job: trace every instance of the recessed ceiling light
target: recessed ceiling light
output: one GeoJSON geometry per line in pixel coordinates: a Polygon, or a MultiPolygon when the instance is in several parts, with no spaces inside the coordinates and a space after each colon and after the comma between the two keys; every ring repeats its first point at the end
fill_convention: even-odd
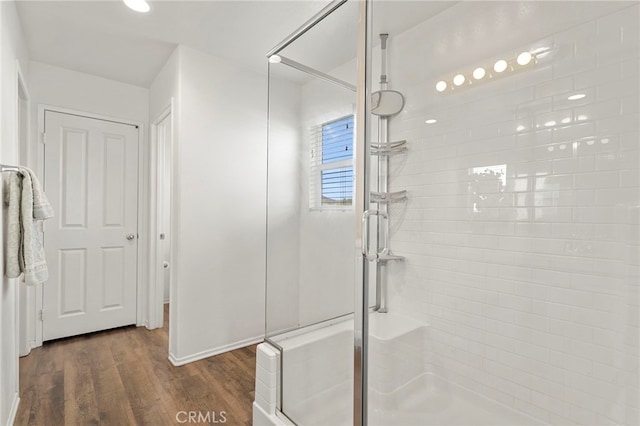
{"type": "Polygon", "coordinates": [[[436,84],[436,90],[439,92],[443,92],[447,87],[447,83],[444,81],[438,81],[436,84]]]}
{"type": "Polygon", "coordinates": [[[283,60],[282,59],[279,55],[271,55],[268,60],[269,60],[270,63],[275,63],[273,64],[279,63],[283,60]]]}
{"type": "Polygon", "coordinates": [[[522,125],[518,125],[516,129],[516,131],[520,132],[521,131],[525,130],[525,126],[522,125]]]}
{"type": "Polygon", "coordinates": [[[144,0],[123,0],[126,6],[133,10],[137,12],[144,13],[146,13],[150,11],[150,5],[144,0]]]}
{"type": "Polygon", "coordinates": [[[433,124],[437,122],[437,120],[435,119],[428,119],[424,122],[427,124],[433,124]]]}
{"type": "Polygon", "coordinates": [[[486,72],[484,68],[482,67],[477,67],[473,72],[473,74],[472,74],[475,79],[478,80],[482,79],[486,74],[486,72]]]}
{"type": "Polygon", "coordinates": [[[453,81],[456,86],[458,86],[462,85],[465,81],[466,80],[464,75],[460,74],[459,74],[454,77],[453,81]]]}
{"type": "Polygon", "coordinates": [[[573,100],[577,100],[582,99],[586,97],[586,94],[582,93],[578,93],[578,94],[571,95],[566,99],[573,101],[573,100]]]}
{"type": "Polygon", "coordinates": [[[556,125],[556,121],[550,120],[552,121],[549,121],[543,124],[547,127],[555,126],[556,125]]]}
{"type": "Polygon", "coordinates": [[[570,117],[566,117],[561,120],[561,123],[566,124],[571,122],[571,118],[570,117]]]}
{"type": "Polygon", "coordinates": [[[530,63],[532,59],[532,56],[530,52],[523,52],[518,55],[517,59],[517,63],[522,66],[526,65],[530,63]]]}
{"type": "Polygon", "coordinates": [[[578,121],[583,121],[588,119],[588,117],[586,115],[582,114],[583,115],[578,115],[577,118],[578,121]]]}
{"type": "Polygon", "coordinates": [[[506,70],[508,66],[507,62],[504,60],[498,60],[494,65],[494,70],[499,73],[500,73],[506,70]]]}

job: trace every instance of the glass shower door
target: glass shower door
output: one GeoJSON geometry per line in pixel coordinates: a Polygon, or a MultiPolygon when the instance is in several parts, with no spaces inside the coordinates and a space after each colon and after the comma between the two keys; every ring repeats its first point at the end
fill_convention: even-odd
{"type": "Polygon", "coordinates": [[[639,361],[639,205],[640,195],[639,80],[640,47],[638,2],[373,2],[372,91],[398,90],[406,103],[383,123],[373,110],[372,152],[381,143],[404,145],[404,152],[393,152],[394,146],[379,146],[371,161],[382,165],[373,178],[382,182],[369,208],[386,212],[390,234],[386,247],[398,259],[374,260],[386,308],[371,311],[368,323],[368,425],[636,425],[640,422],[638,385],[639,361]],[[391,28],[396,29],[386,39],[389,61],[385,71],[382,37],[391,28]],[[380,148],[389,154],[382,162],[380,148]]]}
{"type": "Polygon", "coordinates": [[[322,16],[301,35],[273,53],[269,59],[269,133],[268,152],[266,334],[267,341],[279,351],[278,408],[279,413],[298,425],[351,424],[353,408],[353,297],[357,272],[355,268],[355,212],[353,204],[355,166],[354,161],[354,134],[356,122],[355,62],[357,2],[333,2],[322,16]]]}

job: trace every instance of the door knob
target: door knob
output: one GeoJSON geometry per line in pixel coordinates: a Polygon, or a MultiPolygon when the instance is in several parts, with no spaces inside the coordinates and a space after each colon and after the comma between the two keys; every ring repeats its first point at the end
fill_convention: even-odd
{"type": "Polygon", "coordinates": [[[133,234],[127,234],[126,237],[127,240],[131,240],[135,239],[135,235],[133,234]]]}

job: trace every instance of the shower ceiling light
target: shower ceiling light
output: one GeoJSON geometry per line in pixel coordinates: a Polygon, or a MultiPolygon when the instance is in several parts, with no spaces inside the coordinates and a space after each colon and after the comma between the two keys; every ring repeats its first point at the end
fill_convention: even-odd
{"type": "Polygon", "coordinates": [[[456,86],[461,86],[465,81],[466,80],[464,75],[460,74],[458,74],[454,77],[453,81],[456,86]]]}
{"type": "Polygon", "coordinates": [[[473,75],[474,79],[479,80],[483,78],[486,74],[486,72],[484,68],[482,67],[478,67],[473,71],[473,75]]]}
{"type": "Polygon", "coordinates": [[[124,4],[131,9],[137,12],[144,13],[146,13],[150,11],[150,5],[144,0],[123,0],[124,4]]]}
{"type": "Polygon", "coordinates": [[[524,66],[530,63],[533,58],[530,52],[523,52],[518,55],[518,56],[516,60],[519,65],[524,66]]]}
{"type": "Polygon", "coordinates": [[[448,86],[446,82],[441,80],[436,83],[436,89],[438,92],[442,92],[447,89],[447,85],[448,86]]]}
{"type": "Polygon", "coordinates": [[[507,69],[508,65],[507,61],[500,59],[502,60],[498,60],[494,65],[494,70],[499,73],[501,73],[505,71],[507,69]]]}

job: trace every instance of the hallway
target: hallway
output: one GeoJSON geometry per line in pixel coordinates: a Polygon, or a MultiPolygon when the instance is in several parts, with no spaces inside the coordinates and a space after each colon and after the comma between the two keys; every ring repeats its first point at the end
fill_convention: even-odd
{"type": "Polygon", "coordinates": [[[154,330],[133,326],[53,341],[33,350],[30,355],[20,359],[20,404],[15,424],[19,426],[34,425],[164,425],[185,423],[191,411],[209,420],[200,423],[214,423],[214,417],[220,424],[225,417],[227,425],[251,425],[251,406],[254,396],[255,345],[179,367],[172,366],[167,358],[168,320],[163,328],[154,330]]]}

